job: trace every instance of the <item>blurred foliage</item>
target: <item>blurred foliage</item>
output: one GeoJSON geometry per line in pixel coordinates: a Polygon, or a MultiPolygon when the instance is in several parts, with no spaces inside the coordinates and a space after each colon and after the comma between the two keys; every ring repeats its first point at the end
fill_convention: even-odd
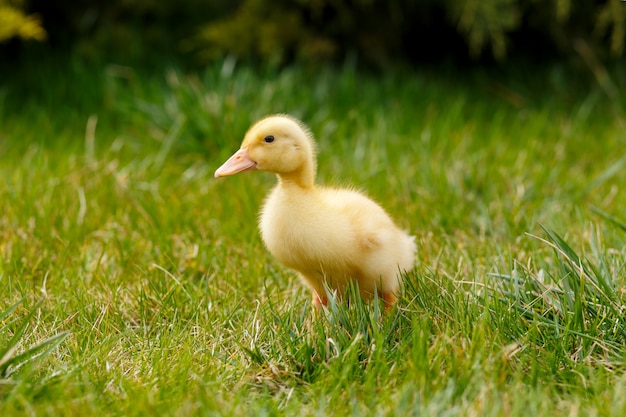
{"type": "Polygon", "coordinates": [[[264,0],[246,0],[234,14],[222,20],[208,23],[200,33],[199,39],[205,43],[203,52],[206,59],[228,54],[244,57],[256,56],[264,60],[289,60],[294,57],[318,60],[354,51],[369,60],[379,63],[409,56],[419,59],[425,42],[439,44],[442,49],[449,48],[457,54],[453,32],[460,34],[470,56],[475,59],[487,56],[503,61],[512,50],[522,50],[532,55],[533,50],[553,49],[549,52],[570,52],[575,50],[574,43],[579,40],[589,44],[603,56],[622,56],[626,25],[626,3],[610,0],[605,2],[558,0],[544,2],[537,0],[449,0],[445,2],[408,0],[278,0],[271,2],[264,0]]]}
{"type": "Polygon", "coordinates": [[[599,10],[595,28],[597,35],[602,36],[609,34],[611,52],[616,55],[620,55],[623,53],[626,28],[626,5],[624,1],[619,2],[615,1],[608,1],[599,10]]]}
{"type": "MultiPolygon", "coordinates": [[[[202,58],[208,60],[230,54],[243,58],[259,58],[265,62],[282,62],[294,59],[309,61],[330,60],[355,51],[369,61],[384,63],[390,58],[401,54],[405,48],[404,42],[413,30],[425,23],[423,17],[417,16],[424,3],[427,10],[437,5],[429,1],[395,1],[361,0],[346,1],[342,0],[279,0],[272,2],[265,0],[245,0],[235,13],[221,20],[207,24],[195,39],[202,58]]],[[[420,42],[415,42],[410,48],[419,47],[420,42]]]]}
{"type": "MultiPolygon", "coordinates": [[[[171,58],[180,55],[184,48],[184,41],[190,38],[205,24],[236,9],[239,5],[239,1],[209,0],[185,0],[178,2],[166,2],[155,0],[84,0],[80,2],[69,0],[22,0],[28,13],[35,13],[42,17],[42,24],[48,34],[47,47],[55,51],[70,51],[77,56],[87,61],[114,61],[122,63],[139,63],[149,65],[162,62],[163,58],[171,58]]],[[[11,53],[18,53],[25,48],[11,44],[11,53]]]]}
{"type": "Polygon", "coordinates": [[[466,0],[464,1],[451,1],[449,8],[454,21],[458,21],[458,28],[466,37],[471,56],[478,57],[483,49],[489,43],[494,57],[501,59],[506,55],[506,33],[519,27],[520,15],[515,0],[492,0],[488,2],[477,0],[466,0]]]}
{"type": "Polygon", "coordinates": [[[0,40],[13,36],[41,38],[47,31],[50,47],[68,46],[80,56],[89,59],[114,59],[129,62],[129,57],[158,59],[158,55],[188,57],[202,64],[228,56],[278,65],[295,61],[326,62],[354,56],[377,66],[384,66],[397,61],[421,62],[454,57],[503,61],[514,55],[544,58],[580,53],[580,45],[593,52],[599,61],[623,55],[626,32],[626,2],[618,0],[547,0],[310,0],[186,0],[176,3],[153,0],[85,0],[79,3],[68,0],[0,0],[0,40]],[[33,16],[42,16],[43,30],[33,16]]]}
{"type": "Polygon", "coordinates": [[[23,1],[0,0],[0,43],[14,37],[18,37],[24,39],[33,39],[41,41],[46,38],[46,31],[42,28],[39,16],[35,15],[28,15],[24,13],[23,8],[24,6],[23,1]]]}

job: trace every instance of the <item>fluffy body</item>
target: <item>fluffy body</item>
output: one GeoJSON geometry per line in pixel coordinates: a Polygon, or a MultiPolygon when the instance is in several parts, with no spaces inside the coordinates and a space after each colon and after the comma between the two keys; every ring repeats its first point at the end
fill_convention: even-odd
{"type": "Polygon", "coordinates": [[[380,206],[356,191],[321,188],[310,190],[278,185],[268,197],[261,214],[260,225],[262,237],[269,251],[283,264],[299,272],[303,279],[315,292],[321,303],[325,303],[324,282],[330,288],[342,293],[351,279],[357,280],[362,297],[369,299],[377,291],[382,295],[395,292],[399,289],[401,271],[410,270],[413,266],[415,254],[414,239],[398,228],[380,206]]]}
{"type": "Polygon", "coordinates": [[[315,184],[315,143],[310,133],[299,121],[288,116],[278,115],[265,118],[253,125],[246,134],[240,150],[216,171],[216,177],[229,175],[249,169],[259,169],[277,173],[278,183],[268,196],[261,211],[259,225],[264,243],[272,255],[284,265],[298,271],[303,280],[313,291],[314,304],[326,304],[325,286],[342,294],[351,280],[356,280],[362,297],[369,300],[376,292],[392,304],[400,285],[402,272],[412,269],[415,259],[416,245],[413,237],[397,227],[385,211],[376,203],[361,193],[353,190],[320,187],[315,184]]]}

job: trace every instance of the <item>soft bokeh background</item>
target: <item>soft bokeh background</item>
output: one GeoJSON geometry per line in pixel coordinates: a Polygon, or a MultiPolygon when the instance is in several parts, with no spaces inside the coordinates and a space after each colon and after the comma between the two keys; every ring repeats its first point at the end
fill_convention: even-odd
{"type": "Polygon", "coordinates": [[[559,59],[582,59],[590,66],[623,56],[626,22],[623,1],[526,0],[396,1],[369,0],[343,1],[310,0],[300,1],[278,0],[209,1],[185,0],[175,4],[149,0],[82,1],[78,3],[66,0],[3,0],[0,4],[0,41],[4,43],[0,56],[5,60],[20,60],[28,50],[54,49],[67,52],[82,59],[101,63],[112,61],[123,64],[143,62],[155,63],[164,58],[175,58],[188,64],[201,65],[229,56],[266,65],[283,65],[297,60],[315,62],[340,62],[348,58],[357,59],[375,67],[384,67],[400,62],[416,65],[444,60],[463,61],[503,62],[522,57],[538,62],[559,59]],[[34,48],[32,43],[40,43],[42,48],[34,48]],[[21,40],[31,41],[27,46],[21,40]]]}

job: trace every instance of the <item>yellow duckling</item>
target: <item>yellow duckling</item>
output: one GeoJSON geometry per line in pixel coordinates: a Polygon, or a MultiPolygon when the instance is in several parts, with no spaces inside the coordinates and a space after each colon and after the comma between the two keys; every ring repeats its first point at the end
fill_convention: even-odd
{"type": "Polygon", "coordinates": [[[298,120],[286,115],[273,115],[260,120],[248,130],[239,150],[215,171],[215,177],[229,176],[243,171],[255,169],[277,173],[278,183],[268,196],[261,212],[259,225],[266,247],[281,263],[299,272],[304,281],[313,291],[313,305],[327,305],[325,286],[342,294],[351,280],[356,280],[362,297],[370,300],[376,291],[390,306],[395,302],[401,279],[401,273],[413,268],[416,250],[415,238],[398,228],[379,205],[357,191],[320,187],[315,185],[316,163],[315,142],[309,130],[298,120]]]}

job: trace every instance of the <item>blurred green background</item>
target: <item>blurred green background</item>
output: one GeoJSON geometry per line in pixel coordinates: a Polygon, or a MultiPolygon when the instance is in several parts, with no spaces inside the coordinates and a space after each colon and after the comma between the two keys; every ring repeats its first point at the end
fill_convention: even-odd
{"type": "Polygon", "coordinates": [[[0,0],[0,58],[5,63],[18,61],[26,55],[48,50],[62,51],[89,61],[113,60],[125,64],[136,62],[151,64],[167,59],[175,59],[187,65],[202,65],[227,56],[262,64],[282,65],[297,61],[315,63],[340,62],[348,57],[374,67],[384,67],[398,63],[421,64],[450,60],[457,62],[503,63],[522,56],[539,63],[555,59],[582,59],[590,65],[622,58],[624,48],[626,8],[623,1],[521,0],[351,0],[247,0],[233,1],[221,0],[165,2],[154,0],[86,0],[79,2],[64,0],[0,0]]]}

